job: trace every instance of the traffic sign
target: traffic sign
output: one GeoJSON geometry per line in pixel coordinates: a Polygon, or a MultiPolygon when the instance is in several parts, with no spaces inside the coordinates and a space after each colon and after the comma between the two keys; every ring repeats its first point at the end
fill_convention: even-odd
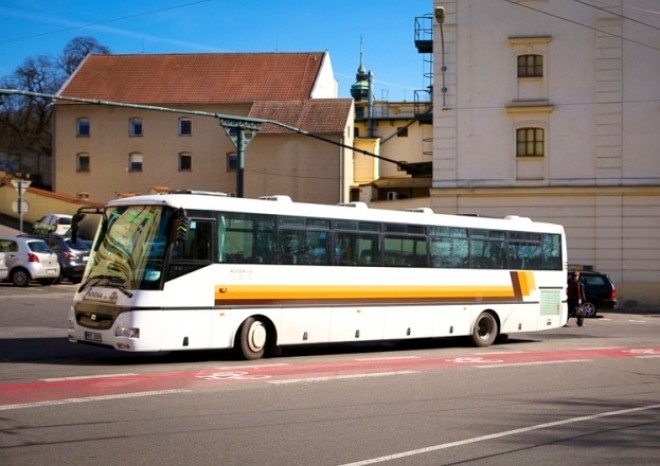
{"type": "Polygon", "coordinates": [[[21,215],[27,213],[29,208],[29,204],[28,204],[27,200],[21,198],[21,199],[14,200],[12,203],[12,209],[14,213],[21,215]]]}
{"type": "Polygon", "coordinates": [[[32,181],[26,180],[16,179],[12,179],[11,182],[14,187],[18,193],[19,197],[23,197],[23,195],[26,190],[30,185],[32,181]]]}

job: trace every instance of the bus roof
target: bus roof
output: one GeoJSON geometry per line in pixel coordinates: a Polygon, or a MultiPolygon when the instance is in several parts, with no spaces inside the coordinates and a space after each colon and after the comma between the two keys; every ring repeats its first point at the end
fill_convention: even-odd
{"type": "Polygon", "coordinates": [[[528,217],[509,215],[501,218],[472,215],[439,214],[426,207],[402,210],[393,210],[369,208],[366,203],[352,202],[335,205],[295,202],[288,196],[282,195],[265,196],[258,198],[243,198],[231,197],[224,193],[201,191],[186,191],[173,193],[142,195],[112,200],[107,203],[108,207],[124,205],[161,205],[188,210],[201,210],[243,212],[354,220],[414,224],[470,227],[528,231],[563,232],[563,225],[533,221],[528,217]]]}

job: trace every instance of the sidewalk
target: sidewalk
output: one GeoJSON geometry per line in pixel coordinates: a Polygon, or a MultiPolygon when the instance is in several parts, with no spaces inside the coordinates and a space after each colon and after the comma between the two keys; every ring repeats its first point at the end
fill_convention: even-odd
{"type": "MultiPolygon", "coordinates": [[[[20,233],[19,227],[21,222],[19,220],[0,213],[0,235],[9,235],[13,236],[20,233]]],[[[24,221],[23,224],[23,232],[28,233],[31,229],[31,224],[24,221]]]]}

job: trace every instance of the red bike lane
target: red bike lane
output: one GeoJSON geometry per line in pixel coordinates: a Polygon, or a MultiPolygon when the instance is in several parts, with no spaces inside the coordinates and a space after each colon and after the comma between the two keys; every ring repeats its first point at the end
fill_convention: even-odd
{"type": "Polygon", "coordinates": [[[302,383],[351,378],[377,377],[462,368],[493,368],[513,366],[582,362],[603,359],[638,358],[660,358],[660,346],[635,348],[629,347],[591,348],[550,351],[510,351],[496,352],[484,350],[458,356],[415,356],[367,357],[341,361],[295,364],[287,363],[285,358],[274,364],[262,360],[235,366],[219,366],[212,369],[95,375],[52,379],[42,379],[26,382],[0,383],[0,411],[50,405],[83,402],[105,399],[147,396],[169,393],[211,389],[220,386],[254,383],[283,384],[302,383]]]}

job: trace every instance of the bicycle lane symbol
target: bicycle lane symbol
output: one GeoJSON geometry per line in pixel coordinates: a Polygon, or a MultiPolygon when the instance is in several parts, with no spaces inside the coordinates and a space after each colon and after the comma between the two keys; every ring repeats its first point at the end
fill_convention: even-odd
{"type": "Polygon", "coordinates": [[[209,381],[227,381],[231,380],[235,381],[246,380],[257,380],[271,378],[271,375],[261,374],[251,374],[247,372],[215,372],[209,374],[197,375],[194,377],[201,379],[209,381]]]}

